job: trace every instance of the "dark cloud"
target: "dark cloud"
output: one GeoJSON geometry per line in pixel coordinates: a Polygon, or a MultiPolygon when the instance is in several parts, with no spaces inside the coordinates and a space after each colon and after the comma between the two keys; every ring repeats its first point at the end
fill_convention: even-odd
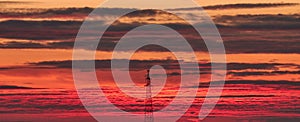
{"type": "Polygon", "coordinates": [[[266,80],[229,80],[224,83],[226,84],[246,84],[261,85],[273,84],[282,85],[287,85],[300,86],[300,82],[294,81],[288,81],[282,80],[278,81],[266,80]]]}
{"type": "MultiPolygon", "coordinates": [[[[300,47],[299,39],[297,33],[300,28],[300,15],[295,14],[293,15],[248,15],[226,16],[217,16],[214,20],[220,30],[220,33],[224,39],[224,43],[227,53],[300,53],[299,49],[300,47]],[[247,31],[254,31],[251,34],[245,33],[247,31]],[[284,34],[276,34],[278,30],[279,32],[284,34]],[[292,35],[288,33],[295,33],[292,35]],[[271,33],[275,31],[276,33],[271,33]]],[[[75,38],[82,23],[82,21],[32,21],[10,20],[0,22],[0,38],[34,40],[33,42],[22,42],[10,41],[0,44],[0,48],[52,48],[69,49],[73,48],[75,38]],[[42,41],[44,40],[55,40],[55,42],[40,43],[36,41],[42,41]]],[[[120,21],[116,21],[108,30],[104,35],[101,42],[98,47],[98,50],[107,51],[112,51],[117,43],[126,32],[136,27],[147,24],[147,22],[120,23],[120,21]]],[[[195,30],[188,25],[183,23],[174,23],[170,24],[162,24],[176,30],[186,38],[195,51],[200,51],[207,52],[207,48],[203,40],[195,32],[195,30]]],[[[134,12],[128,15],[130,17],[145,15],[150,16],[155,16],[158,14],[168,14],[155,10],[146,10],[138,12],[134,12]]],[[[151,51],[162,52],[169,51],[155,45],[151,45],[142,49],[145,51],[151,51]]],[[[86,40],[78,43],[85,49],[89,49],[89,47],[96,47],[89,44],[89,39],[84,39],[86,40]]],[[[172,43],[167,43],[171,46],[177,47],[177,51],[186,51],[181,45],[177,45],[176,40],[172,43]]],[[[51,13],[62,14],[67,14],[71,11],[76,11],[76,8],[73,9],[69,8],[68,11],[56,11],[51,13]]],[[[97,21],[94,28],[102,27],[105,22],[103,21],[97,21]]],[[[90,36],[97,36],[97,32],[90,32],[90,36]]],[[[115,13],[119,12],[123,9],[118,10],[112,9],[111,12],[115,13]]],[[[171,36],[165,40],[174,40],[171,36]]],[[[79,10],[82,11],[88,11],[91,9],[85,8],[88,10],[79,10]]]]}
{"type": "MultiPolygon", "coordinates": [[[[285,67],[292,67],[296,68],[300,66],[296,64],[269,63],[227,63],[227,75],[238,76],[255,76],[278,75],[283,75],[287,74],[294,75],[300,74],[299,67],[297,71],[283,71],[278,69],[285,67]],[[269,71],[263,71],[265,70],[271,70],[269,71]]],[[[190,73],[185,73],[181,74],[180,72],[176,72],[172,71],[168,73],[168,76],[190,75],[194,74],[195,67],[191,68],[189,62],[184,63],[181,68],[177,60],[167,60],[130,60],[130,64],[129,66],[130,70],[144,70],[149,68],[155,65],[159,65],[163,67],[167,70],[177,70],[181,69],[190,73]]],[[[30,63],[30,67],[31,66],[38,68],[43,68],[47,67],[50,68],[72,68],[72,63],[71,59],[66,61],[47,61],[34,63],[30,63]]],[[[95,63],[95,68],[101,70],[111,70],[111,60],[96,60],[95,63]]],[[[95,62],[92,60],[79,60],[72,62],[77,65],[73,68],[78,68],[84,70],[92,69],[92,67],[88,67],[84,64],[95,62]]],[[[212,63],[198,63],[200,72],[202,74],[211,74],[211,67],[212,63]]],[[[124,69],[126,65],[121,65],[128,60],[122,59],[118,59],[114,60],[117,64],[115,68],[124,69]]],[[[222,69],[223,64],[219,63],[214,63],[215,69],[222,69]]]]}
{"type": "Polygon", "coordinates": [[[18,19],[27,18],[66,18],[71,18],[82,19],[82,20],[86,17],[94,10],[95,10],[99,13],[101,13],[101,16],[113,16],[117,15],[121,12],[126,11],[135,10],[137,9],[121,8],[95,8],[86,7],[82,8],[60,8],[42,9],[38,9],[34,8],[28,9],[20,9],[20,8],[5,10],[0,11],[0,16],[2,19],[7,18],[16,18],[14,19],[20,18],[18,19]]]}
{"type": "Polygon", "coordinates": [[[279,71],[263,72],[259,71],[258,73],[258,71],[248,72],[228,72],[229,75],[238,76],[259,76],[274,75],[278,75],[293,74],[300,74],[300,70],[298,71],[279,71]]]}
{"type": "MultiPolygon", "coordinates": [[[[241,3],[237,4],[230,4],[218,5],[206,6],[202,7],[203,9],[208,10],[214,10],[231,9],[238,9],[255,8],[259,8],[276,7],[291,6],[300,5],[297,3],[241,3]]],[[[171,10],[182,11],[197,10],[201,10],[201,8],[196,7],[194,8],[185,8],[169,9],[171,10]]]]}
{"type": "Polygon", "coordinates": [[[198,96],[195,98],[243,98],[248,97],[246,98],[251,97],[256,97],[257,98],[262,97],[266,98],[269,97],[273,97],[276,95],[224,95],[220,96],[198,96]]]}
{"type": "MultiPolygon", "coordinates": [[[[130,64],[133,68],[133,65],[136,69],[140,69],[149,68],[152,66],[157,65],[161,65],[166,68],[169,69],[174,69],[179,68],[178,62],[177,60],[173,60],[170,59],[166,60],[130,60],[130,64]]],[[[72,60],[67,60],[65,61],[48,61],[33,63],[28,63],[32,66],[37,66],[42,67],[49,66],[47,67],[65,68],[72,68],[72,60]]],[[[75,60],[77,61],[73,61],[74,63],[79,64],[79,63],[82,64],[88,63],[95,62],[95,68],[110,69],[111,67],[111,60],[75,60]]],[[[120,66],[122,65],[120,64],[124,64],[122,63],[129,60],[123,59],[115,59],[114,61],[118,62],[119,66],[115,67],[118,68],[125,68],[120,66]]],[[[75,68],[89,68],[83,65],[75,68]]]]}
{"type": "Polygon", "coordinates": [[[299,41],[288,41],[283,40],[279,42],[277,41],[270,41],[258,40],[240,41],[236,40],[238,41],[228,41],[224,43],[226,50],[227,53],[300,53],[299,47],[300,49],[300,45],[299,41]]]}
{"type": "Polygon", "coordinates": [[[10,42],[4,43],[0,43],[0,48],[46,48],[46,46],[39,43],[33,42],[20,42],[12,41],[10,42]]]}
{"type": "MultiPolygon", "coordinates": [[[[277,70],[281,67],[299,67],[299,65],[295,64],[272,63],[271,63],[227,63],[227,70],[274,70],[274,74],[275,73],[284,73],[284,70],[283,72],[279,71],[275,71],[276,70],[277,70]]],[[[167,59],[163,60],[130,60],[130,64],[131,66],[139,69],[148,68],[154,65],[161,65],[165,68],[170,69],[179,69],[178,61],[176,60],[170,59],[167,59]]],[[[71,60],[67,60],[65,61],[48,61],[33,63],[29,63],[30,65],[35,66],[44,67],[46,66],[50,67],[63,68],[72,68],[72,62],[71,60]]],[[[95,60],[96,68],[110,68],[110,66],[111,60],[95,60]]],[[[212,63],[198,63],[200,69],[208,71],[207,70],[212,67],[211,66],[212,63]]],[[[94,60],[76,60],[75,63],[83,63],[81,64],[87,63],[94,62],[94,60]]],[[[185,62],[182,68],[183,69],[189,70],[192,65],[189,65],[192,63],[186,62],[185,62]]],[[[114,61],[119,62],[120,65],[125,61],[129,61],[126,59],[114,59],[114,61]]],[[[220,69],[223,64],[219,63],[214,63],[214,65],[216,69],[220,69]]],[[[119,66],[121,67],[116,67],[118,68],[122,68],[121,65],[119,66]]],[[[84,66],[82,67],[77,67],[80,68],[84,68],[84,66]]],[[[174,72],[174,75],[176,75],[176,72],[174,72]]],[[[290,72],[285,72],[288,73],[290,72]]]]}
{"type": "MultiPolygon", "coordinates": [[[[13,21],[5,21],[0,24],[0,28],[2,25],[2,32],[4,32],[0,34],[0,37],[5,38],[21,39],[42,40],[54,40],[58,39],[63,40],[63,39],[74,40],[77,32],[81,23],[82,22],[76,21],[19,21],[15,20],[13,21]]],[[[116,42],[120,40],[123,36],[125,34],[132,29],[136,28],[136,27],[148,24],[144,22],[134,22],[129,24],[125,23],[120,23],[119,21],[115,21],[115,23],[107,29],[106,33],[104,34],[101,42],[98,47],[98,50],[111,51],[115,48],[116,42]]],[[[72,41],[61,41],[59,42],[52,42],[42,45],[38,43],[34,42],[10,42],[4,43],[0,45],[3,48],[65,48],[70,48],[74,45],[72,41]],[[29,46],[32,45],[32,47],[29,46]]],[[[204,41],[193,41],[193,39],[199,39],[198,34],[191,26],[184,24],[179,23],[169,24],[162,24],[176,30],[180,33],[185,36],[188,41],[195,50],[200,50],[199,45],[201,45],[201,50],[205,50],[206,48],[204,41]],[[198,44],[197,48],[193,46],[198,44]]],[[[149,10],[145,10],[141,11],[135,12],[126,15],[130,17],[135,16],[140,16],[141,13],[151,16],[158,14],[168,14],[166,13],[161,13],[161,11],[149,10]]],[[[82,49],[89,49],[95,46],[87,43],[89,39],[82,39],[86,41],[78,42],[82,49]]],[[[144,47],[144,51],[167,51],[164,49],[152,45],[145,48],[144,47]]],[[[103,23],[93,22],[95,21],[88,21],[91,23],[96,25],[93,28],[101,27],[103,23]]],[[[184,48],[179,48],[176,42],[170,44],[178,48],[178,51],[184,51],[184,48]]],[[[97,37],[96,32],[91,32],[92,34],[88,33],[87,35],[97,37]]],[[[168,40],[174,40],[171,36],[168,40]]]]}
{"type": "MultiPolygon", "coordinates": [[[[295,87],[300,86],[300,82],[298,81],[280,80],[226,80],[225,83],[225,87],[232,87],[233,84],[236,87],[240,85],[246,84],[249,85],[262,85],[264,87],[269,87],[278,89],[281,88],[286,90],[287,89],[295,89],[295,87]],[[268,85],[272,85],[273,86],[268,86],[268,85]],[[275,85],[277,86],[274,86],[275,85]]],[[[215,87],[210,83],[212,82],[202,82],[198,84],[200,85],[198,86],[189,86],[186,88],[202,88],[215,87]]],[[[224,82],[222,81],[211,81],[216,83],[220,82],[224,82]]],[[[296,88],[297,90],[300,88],[296,88]]]]}
{"type": "MultiPolygon", "coordinates": [[[[127,17],[153,17],[163,15],[170,17],[170,18],[168,19],[172,19],[171,17],[176,17],[171,13],[167,13],[166,11],[153,9],[145,9],[147,10],[143,10],[137,11],[127,14],[127,17]]],[[[151,18],[151,20],[156,20],[156,18],[151,18]]]]}
{"type": "Polygon", "coordinates": [[[10,21],[6,21],[0,22],[0,38],[24,39],[33,40],[54,40],[61,39],[59,40],[66,39],[70,39],[75,37],[77,33],[82,22],[78,21],[30,21],[12,20],[8,20],[10,21]]]}
{"type": "Polygon", "coordinates": [[[42,89],[40,88],[27,87],[21,86],[7,85],[0,85],[0,89],[42,89]]]}
{"type": "Polygon", "coordinates": [[[278,69],[278,67],[294,66],[299,66],[295,64],[290,64],[274,63],[228,63],[227,66],[228,68],[226,69],[231,70],[274,70],[278,69]]]}
{"type": "MultiPolygon", "coordinates": [[[[93,67],[89,67],[83,64],[89,64],[93,62],[95,62],[95,68],[104,70],[109,69],[111,69],[111,60],[77,60],[72,62],[71,60],[67,60],[65,61],[48,61],[33,63],[29,63],[30,66],[43,67],[65,68],[72,68],[72,63],[76,64],[75,65],[74,68],[86,69],[90,69],[93,67]]],[[[130,60],[130,66],[131,70],[143,70],[151,67],[155,65],[160,65],[167,69],[178,69],[179,67],[178,61],[176,60],[130,60]]],[[[121,68],[119,69],[126,68],[122,65],[123,63],[129,60],[123,59],[115,59],[116,64],[117,64],[115,68],[121,68]]]]}
{"type": "Polygon", "coordinates": [[[300,27],[300,16],[299,14],[289,15],[285,15],[280,14],[276,15],[241,15],[231,16],[229,15],[219,16],[215,18],[214,19],[215,24],[216,23],[219,28],[230,28],[235,29],[233,28],[244,29],[252,29],[267,30],[271,31],[270,29],[274,30],[275,29],[299,29],[300,27]]]}
{"type": "Polygon", "coordinates": [[[220,16],[215,18],[214,20],[218,27],[222,36],[227,53],[299,53],[300,44],[299,36],[298,32],[300,28],[300,14],[288,15],[282,15],[248,15],[226,16],[220,16]]]}
{"type": "MultiPolygon", "coordinates": [[[[228,63],[226,64],[227,66],[227,70],[276,70],[280,68],[278,67],[296,67],[300,66],[296,64],[292,64],[276,63],[228,63]]],[[[211,63],[199,63],[198,65],[202,68],[211,68],[211,63]]],[[[214,65],[216,68],[217,69],[223,65],[222,63],[214,63],[214,65]]]]}
{"type": "MultiPolygon", "coordinates": [[[[288,42],[266,41],[260,40],[262,41],[246,41],[240,40],[242,41],[228,41],[224,42],[225,47],[226,51],[229,54],[244,53],[295,53],[299,54],[300,52],[299,47],[300,49],[300,43],[296,41],[288,42]]],[[[16,49],[25,48],[41,48],[62,49],[73,49],[74,43],[73,41],[69,41],[51,42],[46,44],[42,44],[35,42],[19,42],[11,41],[13,42],[0,43],[0,48],[18,48],[16,49]]],[[[99,52],[100,51],[112,51],[117,43],[113,41],[107,41],[105,42],[101,42],[98,47],[99,52]]],[[[148,45],[141,49],[140,51],[147,51],[164,52],[168,52],[168,50],[159,46],[153,45],[148,45]]],[[[191,42],[194,46],[195,51],[201,51],[206,52],[205,48],[206,48],[205,44],[204,44],[199,41],[196,40],[191,42]]],[[[80,44],[83,49],[86,49],[91,46],[88,42],[76,42],[80,44]]],[[[178,47],[176,51],[185,51],[184,48],[183,48],[178,47]]],[[[170,44],[170,46],[176,47],[178,45],[174,44],[170,44]]],[[[130,49],[130,45],[129,47],[124,48],[124,50],[129,49],[130,49]]]]}

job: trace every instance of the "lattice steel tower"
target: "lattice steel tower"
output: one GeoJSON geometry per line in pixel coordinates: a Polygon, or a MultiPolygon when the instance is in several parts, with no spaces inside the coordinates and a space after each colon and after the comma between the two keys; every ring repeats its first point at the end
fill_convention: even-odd
{"type": "Polygon", "coordinates": [[[144,121],[147,122],[154,122],[153,113],[152,97],[151,86],[151,80],[149,74],[149,70],[147,70],[146,79],[145,77],[146,85],[145,84],[146,91],[145,106],[145,117],[144,121]]]}

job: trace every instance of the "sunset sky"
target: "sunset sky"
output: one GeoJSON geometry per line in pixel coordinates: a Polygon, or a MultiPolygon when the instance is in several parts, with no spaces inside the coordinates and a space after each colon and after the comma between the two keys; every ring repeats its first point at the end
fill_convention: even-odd
{"type": "MultiPolygon", "coordinates": [[[[131,9],[139,10],[131,7],[132,3],[125,0],[116,0],[116,6],[97,8],[104,0],[0,0],[0,113],[0,121],[38,121],[42,120],[51,121],[96,121],[84,108],[77,95],[72,74],[72,57],[74,41],[82,23],[95,8],[101,11],[109,11],[110,13],[85,20],[91,22],[101,22],[94,28],[101,27],[108,22],[120,12],[131,9]]],[[[224,89],[220,99],[215,108],[204,122],[216,122],[221,120],[227,122],[256,120],[260,122],[286,122],[284,121],[295,122],[300,120],[300,49],[300,0],[215,0],[211,1],[195,0],[212,19],[222,37],[226,52],[227,74],[224,89]]],[[[220,63],[211,61],[205,45],[200,37],[194,36],[191,29],[177,17],[157,10],[146,10],[139,13],[134,13],[120,18],[106,33],[103,43],[99,44],[95,55],[97,76],[100,83],[107,95],[108,99],[122,110],[139,113],[144,107],[132,107],[131,104],[143,104],[140,99],[129,98],[117,89],[111,73],[112,70],[123,71],[123,68],[111,69],[110,63],[113,50],[119,36],[125,34],[124,30],[144,24],[162,24],[171,26],[186,37],[195,50],[200,71],[200,86],[188,86],[187,88],[199,88],[196,98],[189,110],[179,121],[197,121],[197,115],[207,91],[208,83],[217,81],[211,81],[211,63],[220,63]]],[[[161,65],[165,68],[167,76],[165,88],[153,98],[157,105],[153,107],[158,110],[166,106],[176,95],[181,75],[191,77],[195,72],[188,67],[191,60],[190,52],[186,52],[174,42],[169,45],[176,47],[184,60],[180,60],[188,65],[181,70],[175,57],[171,52],[158,47],[143,47],[130,58],[130,74],[135,84],[142,87],[146,68],[155,65],[161,65]],[[183,69],[189,73],[181,74],[183,69]]],[[[185,5],[185,0],[176,3],[171,0],[163,1],[172,4],[175,8],[164,8],[163,4],[158,4],[157,8],[162,8],[186,16],[197,16],[196,12],[201,9],[185,5]]],[[[85,56],[91,51],[87,49],[79,49],[82,58],[75,61],[81,62],[93,60],[85,56]]],[[[124,51],[114,60],[123,61],[128,52],[124,51]]],[[[156,83],[163,79],[159,73],[153,76],[156,83]]],[[[168,32],[162,30],[155,33],[163,35],[168,35],[168,32]]],[[[90,39],[86,38],[82,44],[88,46],[90,39]]],[[[172,40],[173,36],[166,36],[166,40],[172,40]]],[[[160,90],[157,85],[153,92],[160,90]]],[[[83,67],[82,72],[90,71],[83,67]]],[[[183,96],[183,101],[190,96],[183,96]]],[[[132,0],[133,4],[139,0],[132,0]]],[[[159,3],[161,0],[151,1],[159,3]]],[[[90,32],[92,36],[96,32],[90,32]]],[[[108,112],[112,108],[106,108],[108,112]]]]}

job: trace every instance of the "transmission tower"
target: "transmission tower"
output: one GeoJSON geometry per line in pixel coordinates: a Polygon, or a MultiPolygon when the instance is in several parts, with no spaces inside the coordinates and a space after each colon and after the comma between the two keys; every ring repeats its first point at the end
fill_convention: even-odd
{"type": "Polygon", "coordinates": [[[146,85],[145,84],[146,91],[145,106],[145,122],[154,122],[153,113],[152,97],[151,86],[151,80],[149,74],[149,70],[147,70],[146,79],[145,77],[146,85]]]}

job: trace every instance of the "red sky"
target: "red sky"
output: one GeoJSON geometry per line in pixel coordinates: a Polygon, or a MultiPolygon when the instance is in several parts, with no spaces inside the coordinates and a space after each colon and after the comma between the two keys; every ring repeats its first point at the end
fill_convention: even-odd
{"type": "MultiPolygon", "coordinates": [[[[235,120],[246,121],[255,118],[260,121],[273,121],[269,117],[276,118],[280,121],[287,118],[293,121],[300,117],[298,108],[300,104],[299,99],[300,64],[299,37],[300,25],[299,21],[300,15],[299,0],[287,0],[283,2],[276,0],[226,0],[198,1],[216,24],[224,43],[226,51],[227,71],[226,84],[219,103],[206,121],[211,122],[221,119],[230,122],[235,120]]],[[[95,121],[84,109],[76,93],[71,69],[73,45],[77,33],[83,21],[94,8],[100,4],[101,0],[52,0],[34,0],[30,1],[22,0],[0,1],[0,77],[0,96],[4,96],[0,101],[0,120],[7,121],[7,116],[16,120],[38,121],[45,118],[55,121],[95,121]],[[66,118],[50,114],[49,110],[66,115],[66,118]],[[45,95],[44,93],[54,94],[53,96],[45,95]],[[36,88],[47,88],[43,89],[33,90],[36,88]],[[31,102],[41,100],[41,102],[31,102]],[[81,116],[76,119],[76,115],[81,116]],[[32,97],[29,95],[37,95],[32,97]]],[[[169,51],[145,50],[137,53],[131,57],[132,65],[131,76],[137,85],[141,86],[145,69],[145,63],[153,65],[166,65],[168,76],[168,85],[175,87],[180,81],[179,75],[181,71],[173,61],[177,60],[169,51]]],[[[112,52],[105,49],[110,48],[116,42],[115,37],[124,31],[111,30],[106,41],[103,49],[98,49],[95,56],[98,77],[107,88],[115,85],[107,62],[111,59],[112,52]]],[[[121,18],[116,24],[116,28],[121,28],[122,24],[134,25],[140,22],[162,24],[171,23],[190,38],[197,38],[190,35],[190,30],[179,27],[180,20],[167,14],[162,14],[157,11],[148,11],[148,13],[121,18]]],[[[204,51],[195,51],[202,75],[198,82],[203,83],[211,82],[210,75],[210,58],[208,53],[204,51]]],[[[206,89],[199,89],[198,99],[194,101],[195,106],[185,115],[190,119],[196,116],[198,107],[203,101],[203,96],[207,93],[206,89]]],[[[161,96],[174,96],[176,89],[165,88],[162,94],[156,97],[158,105],[167,104],[170,99],[166,99],[161,96]]],[[[191,17],[197,9],[182,7],[180,3],[175,3],[177,9],[171,10],[191,17]]],[[[140,104],[139,101],[129,102],[125,100],[116,100],[118,94],[108,94],[116,104],[140,104]]],[[[104,25],[114,13],[93,18],[87,21],[101,21],[104,25]]],[[[183,62],[191,62],[191,53],[182,51],[183,62]]],[[[91,60],[86,56],[91,50],[80,49],[82,60],[91,60]]],[[[124,11],[127,6],[123,8],[105,8],[111,11],[124,11]]],[[[189,76],[194,73],[187,68],[190,74],[181,74],[189,76]]],[[[121,54],[116,60],[125,59],[121,54]]],[[[200,43],[192,43],[202,49],[200,43]]],[[[161,80],[157,73],[157,80],[161,80]]],[[[120,99],[125,96],[119,94],[120,99]]],[[[128,52],[122,52],[125,56],[128,52]]],[[[194,88],[199,86],[188,86],[194,88]]]]}

